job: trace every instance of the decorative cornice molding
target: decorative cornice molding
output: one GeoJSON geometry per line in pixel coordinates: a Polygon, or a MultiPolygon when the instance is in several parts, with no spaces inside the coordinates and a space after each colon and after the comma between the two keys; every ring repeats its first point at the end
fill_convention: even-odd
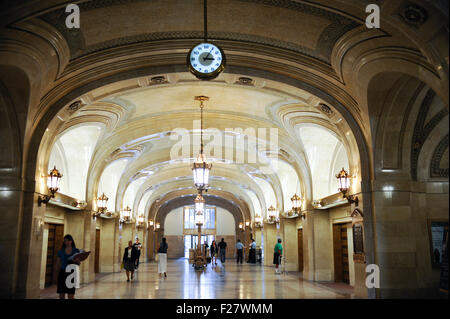
{"type": "MultiPolygon", "coordinates": [[[[239,0],[242,2],[248,2],[284,8],[327,19],[331,22],[322,32],[317,42],[317,47],[314,49],[281,40],[231,32],[209,32],[210,39],[219,40],[235,40],[263,44],[275,47],[292,50],[317,59],[329,64],[331,60],[331,54],[334,46],[338,39],[351,30],[361,25],[361,23],[332,11],[316,6],[289,0],[239,0]]],[[[58,9],[41,15],[40,18],[56,28],[66,40],[70,49],[71,60],[94,52],[129,44],[152,41],[180,39],[203,39],[203,32],[199,31],[178,31],[150,33],[118,38],[87,47],[84,35],[81,29],[68,29],[65,25],[65,17],[67,15],[63,7],[58,9]]],[[[95,1],[89,1],[79,4],[80,12],[118,5],[129,4],[135,2],[142,2],[147,0],[97,0],[95,1]]]]}
{"type": "Polygon", "coordinates": [[[436,95],[436,93],[431,89],[429,89],[421,105],[419,113],[417,117],[413,133],[411,144],[411,175],[412,179],[416,181],[417,177],[418,161],[420,153],[425,142],[432,131],[444,117],[448,114],[448,110],[445,108],[441,110],[435,115],[432,118],[429,122],[425,124],[425,122],[431,106],[431,104],[436,95]]]}
{"type": "Polygon", "coordinates": [[[441,168],[440,164],[444,153],[449,147],[449,134],[446,134],[434,150],[430,166],[430,177],[443,177],[448,178],[449,176],[449,168],[441,168]]]}

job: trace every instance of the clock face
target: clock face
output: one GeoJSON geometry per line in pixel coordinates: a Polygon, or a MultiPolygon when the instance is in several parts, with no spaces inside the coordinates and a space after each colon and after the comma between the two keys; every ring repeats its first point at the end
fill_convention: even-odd
{"type": "Polygon", "coordinates": [[[224,67],[225,57],[222,50],[215,45],[210,43],[201,43],[192,48],[188,55],[188,61],[191,72],[195,75],[200,78],[214,78],[222,71],[224,67]]]}

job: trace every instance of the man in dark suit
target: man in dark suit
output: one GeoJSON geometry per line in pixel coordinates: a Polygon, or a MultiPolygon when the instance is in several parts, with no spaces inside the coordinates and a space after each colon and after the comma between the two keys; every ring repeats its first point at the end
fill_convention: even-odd
{"type": "Polygon", "coordinates": [[[223,237],[218,245],[220,252],[220,259],[222,263],[224,263],[226,258],[226,249],[227,245],[223,237]]]}
{"type": "Polygon", "coordinates": [[[133,249],[135,250],[136,254],[135,269],[137,269],[139,265],[139,261],[142,248],[142,244],[139,242],[139,238],[136,238],[136,242],[133,245],[133,249]]]}

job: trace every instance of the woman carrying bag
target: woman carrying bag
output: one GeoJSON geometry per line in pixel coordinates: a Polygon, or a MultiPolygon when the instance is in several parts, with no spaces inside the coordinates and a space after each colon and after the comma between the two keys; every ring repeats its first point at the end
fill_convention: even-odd
{"type": "Polygon", "coordinates": [[[157,254],[158,263],[158,267],[159,277],[160,275],[161,277],[164,272],[164,277],[167,277],[167,253],[168,245],[166,241],[166,238],[162,238],[162,241],[158,250],[158,256],[157,254]]]}

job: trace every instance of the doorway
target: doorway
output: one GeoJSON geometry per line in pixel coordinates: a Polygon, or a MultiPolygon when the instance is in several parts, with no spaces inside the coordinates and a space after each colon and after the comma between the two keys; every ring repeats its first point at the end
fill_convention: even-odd
{"type": "Polygon", "coordinates": [[[303,236],[302,229],[298,229],[298,260],[299,272],[303,272],[303,236]]]}
{"type": "Polygon", "coordinates": [[[333,224],[333,240],[334,262],[335,282],[343,282],[349,284],[349,266],[348,251],[347,228],[348,223],[343,223],[341,224],[333,224]]]}
{"type": "Polygon", "coordinates": [[[57,254],[58,250],[60,250],[62,246],[64,235],[64,225],[56,224],[48,224],[49,231],[48,232],[47,260],[46,262],[45,287],[48,287],[56,283],[59,269],[58,270],[56,266],[58,257],[57,254]]]}
{"type": "Polygon", "coordinates": [[[95,249],[95,256],[94,269],[94,273],[99,273],[99,263],[100,245],[100,229],[96,229],[95,249]]]}

